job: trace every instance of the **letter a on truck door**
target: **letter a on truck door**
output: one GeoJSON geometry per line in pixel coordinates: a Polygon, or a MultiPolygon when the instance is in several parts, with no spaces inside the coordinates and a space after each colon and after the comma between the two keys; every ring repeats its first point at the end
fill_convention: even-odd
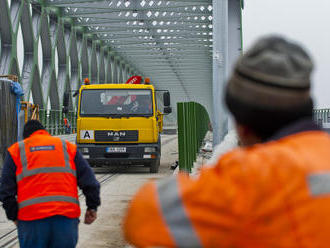
{"type": "Polygon", "coordinates": [[[94,139],[94,134],[93,130],[81,130],[80,133],[80,139],[84,139],[87,140],[85,139],[89,140],[94,139]]]}

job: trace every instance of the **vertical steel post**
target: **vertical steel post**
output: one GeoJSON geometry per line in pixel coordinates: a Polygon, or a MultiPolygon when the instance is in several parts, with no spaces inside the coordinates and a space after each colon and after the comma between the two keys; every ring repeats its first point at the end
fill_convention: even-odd
{"type": "Polygon", "coordinates": [[[57,135],[56,126],[57,128],[56,123],[57,125],[56,120],[56,110],[52,110],[51,112],[51,116],[52,120],[51,118],[52,128],[52,135],[57,135]]]}
{"type": "Polygon", "coordinates": [[[213,145],[218,145],[228,131],[228,116],[224,107],[223,96],[224,88],[231,68],[240,54],[242,49],[241,24],[241,0],[213,0],[213,112],[213,145]]]}
{"type": "Polygon", "coordinates": [[[118,62],[118,70],[119,68],[118,77],[118,83],[121,84],[123,83],[123,66],[122,62],[118,62]]]}
{"type": "Polygon", "coordinates": [[[183,170],[185,166],[186,161],[185,160],[185,152],[184,133],[184,128],[185,130],[184,121],[184,103],[180,102],[181,103],[177,103],[177,111],[178,129],[178,141],[179,159],[179,166],[180,170],[183,170]]]}
{"type": "Polygon", "coordinates": [[[239,56],[241,55],[242,51],[242,35],[241,8],[241,0],[230,0],[228,3],[228,41],[229,39],[228,48],[228,64],[229,72],[230,74],[236,61],[239,56]]]}
{"type": "Polygon", "coordinates": [[[189,127],[191,127],[187,124],[189,123],[189,107],[187,102],[183,102],[184,108],[183,114],[184,118],[184,143],[185,153],[184,151],[185,159],[184,170],[188,172],[188,168],[190,163],[190,145],[188,144],[191,144],[189,140],[189,139],[191,136],[189,127]]]}
{"type": "Polygon", "coordinates": [[[50,130],[50,115],[49,110],[46,110],[45,108],[45,127],[48,132],[51,133],[50,130]]]}
{"type": "Polygon", "coordinates": [[[196,102],[192,102],[190,103],[191,113],[191,126],[193,135],[192,136],[192,141],[193,153],[191,166],[192,168],[193,164],[197,157],[197,153],[199,148],[198,143],[197,137],[198,133],[197,127],[196,123],[201,120],[196,116],[196,107],[197,103],[196,102]]]}
{"type": "Polygon", "coordinates": [[[119,80],[118,79],[118,62],[114,56],[113,63],[113,75],[112,73],[113,77],[112,82],[113,83],[117,84],[119,80]]]}
{"type": "Polygon", "coordinates": [[[114,69],[115,67],[114,62],[114,58],[110,53],[109,51],[109,60],[108,73],[107,71],[108,75],[108,81],[109,79],[108,83],[112,83],[110,84],[114,83],[114,69]]]}
{"type": "Polygon", "coordinates": [[[191,102],[186,102],[185,119],[187,120],[185,123],[186,128],[187,132],[186,137],[186,145],[188,153],[187,152],[188,159],[188,163],[186,167],[186,171],[191,173],[191,169],[193,157],[194,144],[193,143],[193,136],[192,119],[191,106],[191,102]]]}
{"type": "MultiPolygon", "coordinates": [[[[228,41],[229,39],[228,48],[228,63],[229,73],[230,75],[232,71],[237,59],[238,59],[242,52],[242,23],[241,16],[242,12],[241,7],[241,0],[231,0],[229,1],[228,2],[228,41]]],[[[233,122],[232,118],[229,117],[228,122],[228,128],[229,130],[234,128],[233,122]]]]}
{"type": "Polygon", "coordinates": [[[111,84],[112,80],[112,61],[111,56],[109,51],[108,54],[106,61],[106,68],[105,66],[106,70],[105,68],[106,78],[105,76],[106,80],[104,81],[108,84],[111,84]]]}
{"type": "Polygon", "coordinates": [[[213,113],[213,144],[214,146],[220,143],[227,131],[227,116],[225,115],[225,111],[223,101],[223,91],[226,80],[228,73],[228,0],[213,0],[213,113]]]}

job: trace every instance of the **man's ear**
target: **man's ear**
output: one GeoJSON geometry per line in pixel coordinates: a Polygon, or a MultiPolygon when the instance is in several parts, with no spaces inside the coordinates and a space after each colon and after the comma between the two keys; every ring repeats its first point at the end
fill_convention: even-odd
{"type": "Polygon", "coordinates": [[[240,146],[248,146],[256,144],[261,142],[261,140],[250,127],[237,123],[236,124],[236,128],[239,139],[239,142],[240,146]]]}
{"type": "Polygon", "coordinates": [[[239,136],[245,136],[249,135],[251,131],[250,128],[244,125],[242,125],[238,123],[236,125],[237,132],[239,136]]]}

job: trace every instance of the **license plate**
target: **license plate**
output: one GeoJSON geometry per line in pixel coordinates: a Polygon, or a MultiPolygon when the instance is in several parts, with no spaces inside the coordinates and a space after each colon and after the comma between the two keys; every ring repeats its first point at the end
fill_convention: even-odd
{"type": "Polygon", "coordinates": [[[126,152],[126,147],[107,147],[106,150],[106,152],[111,153],[122,153],[126,152]]]}

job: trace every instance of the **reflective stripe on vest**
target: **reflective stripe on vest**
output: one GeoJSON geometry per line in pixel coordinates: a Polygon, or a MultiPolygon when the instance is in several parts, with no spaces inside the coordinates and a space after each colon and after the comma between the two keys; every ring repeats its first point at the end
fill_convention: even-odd
{"type": "Polygon", "coordinates": [[[44,196],[42,197],[38,197],[31,199],[23,201],[18,204],[19,208],[19,209],[32,205],[42,203],[58,201],[63,202],[67,202],[77,204],[79,205],[79,201],[76,198],[67,196],[44,196]]]}
{"type": "Polygon", "coordinates": [[[312,196],[318,196],[328,194],[330,194],[330,173],[321,173],[317,174],[312,174],[308,176],[308,182],[310,191],[312,196]]]}
{"type": "Polygon", "coordinates": [[[171,234],[176,244],[176,247],[202,247],[201,243],[194,229],[190,220],[187,215],[186,211],[181,198],[179,194],[178,184],[176,178],[172,178],[168,180],[162,180],[157,183],[158,199],[159,197],[161,211],[166,223],[168,226],[171,234]]]}
{"type": "Polygon", "coordinates": [[[19,144],[20,157],[22,165],[22,172],[16,176],[17,182],[21,181],[23,178],[35,175],[42,173],[52,173],[57,172],[62,173],[68,173],[73,174],[75,177],[77,172],[70,167],[69,154],[68,154],[65,141],[61,140],[63,149],[63,153],[64,157],[65,167],[44,167],[27,170],[27,158],[25,150],[25,145],[24,141],[21,141],[17,144],[19,144]]]}

